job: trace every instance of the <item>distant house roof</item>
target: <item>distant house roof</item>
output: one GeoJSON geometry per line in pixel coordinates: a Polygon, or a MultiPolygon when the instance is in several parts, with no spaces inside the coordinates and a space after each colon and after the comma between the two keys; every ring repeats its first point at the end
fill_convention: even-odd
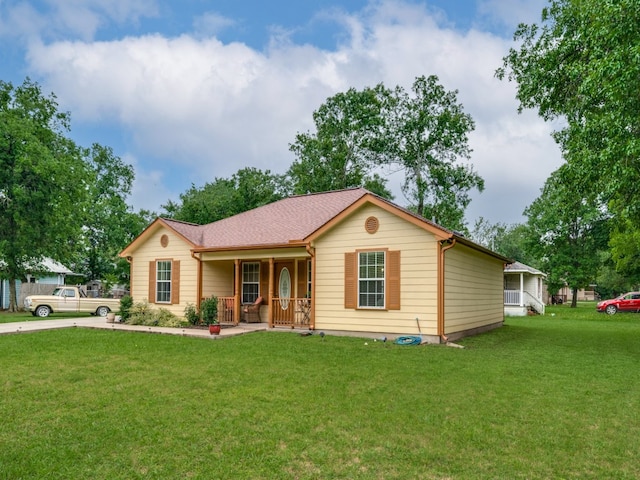
{"type": "MultiPolygon", "coordinates": [[[[65,266],[58,262],[50,258],[46,257],[38,264],[33,266],[33,270],[37,270],[50,273],[69,275],[75,274],[65,266]]],[[[6,265],[4,261],[0,259],[0,269],[6,265]]]]}
{"type": "Polygon", "coordinates": [[[505,273],[528,273],[536,275],[540,275],[546,277],[546,274],[534,268],[517,261],[510,264],[506,265],[504,269],[505,273]]]}
{"type": "Polygon", "coordinates": [[[75,274],[65,266],[58,262],[54,260],[49,258],[45,258],[41,263],[42,269],[48,272],[59,274],[72,275],[75,274]]]}
{"type": "Polygon", "coordinates": [[[504,260],[509,260],[476,244],[453,232],[446,229],[363,188],[348,189],[289,197],[206,225],[201,225],[163,218],[158,218],[128,246],[121,252],[120,256],[127,256],[152,232],[161,224],[180,234],[196,251],[256,248],[301,244],[335,224],[347,213],[367,202],[371,202],[394,211],[415,224],[432,232],[443,240],[452,238],[504,260]]]}

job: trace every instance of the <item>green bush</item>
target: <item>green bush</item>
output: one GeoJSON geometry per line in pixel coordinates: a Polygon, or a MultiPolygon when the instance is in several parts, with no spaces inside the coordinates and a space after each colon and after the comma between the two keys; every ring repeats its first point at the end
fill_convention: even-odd
{"type": "Polygon", "coordinates": [[[151,307],[147,301],[136,303],[130,308],[130,315],[126,323],[132,325],[158,326],[161,327],[178,327],[182,326],[182,323],[179,317],[178,317],[168,310],[163,308],[156,310],[151,307]]]}
{"type": "Polygon", "coordinates": [[[131,296],[126,295],[120,299],[120,314],[123,322],[126,322],[130,316],[130,310],[133,304],[133,300],[131,296]]]}
{"type": "Polygon", "coordinates": [[[184,311],[184,315],[189,324],[194,326],[200,324],[200,317],[195,305],[191,303],[188,303],[184,311]]]}
{"type": "Polygon", "coordinates": [[[218,300],[216,296],[212,296],[205,299],[201,302],[200,309],[200,315],[202,322],[206,325],[213,325],[218,324],[217,312],[218,306],[218,300]]]}

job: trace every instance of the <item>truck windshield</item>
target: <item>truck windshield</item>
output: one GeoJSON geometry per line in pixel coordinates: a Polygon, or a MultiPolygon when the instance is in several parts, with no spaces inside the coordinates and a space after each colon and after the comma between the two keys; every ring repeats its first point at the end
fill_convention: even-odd
{"type": "Polygon", "coordinates": [[[52,294],[54,296],[58,296],[72,298],[76,297],[76,293],[74,289],[69,288],[57,287],[52,294]]]}

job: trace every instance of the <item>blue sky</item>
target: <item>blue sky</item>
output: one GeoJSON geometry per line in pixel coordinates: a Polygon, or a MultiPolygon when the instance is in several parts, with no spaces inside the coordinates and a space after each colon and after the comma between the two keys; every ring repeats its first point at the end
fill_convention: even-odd
{"type": "MultiPolygon", "coordinates": [[[[493,222],[523,222],[522,211],[537,197],[546,177],[561,164],[560,152],[550,137],[551,127],[537,118],[534,111],[518,115],[514,84],[498,81],[493,74],[512,43],[512,33],[519,22],[537,22],[546,0],[318,0],[314,1],[214,0],[0,0],[0,79],[19,85],[28,76],[40,83],[46,92],[55,92],[61,109],[72,113],[72,138],[85,147],[95,142],[112,147],[116,154],[135,167],[136,179],[130,202],[135,209],[144,208],[158,212],[169,199],[175,200],[193,184],[198,186],[250,166],[283,174],[295,158],[288,148],[296,133],[313,129],[312,114],[328,97],[352,87],[361,88],[383,82],[388,88],[400,84],[408,90],[416,76],[436,74],[447,90],[459,90],[458,97],[477,124],[470,138],[473,166],[485,180],[485,192],[475,195],[466,215],[470,226],[481,216],[493,222]]],[[[389,185],[401,206],[407,204],[400,191],[401,177],[391,176],[389,185]]]]}

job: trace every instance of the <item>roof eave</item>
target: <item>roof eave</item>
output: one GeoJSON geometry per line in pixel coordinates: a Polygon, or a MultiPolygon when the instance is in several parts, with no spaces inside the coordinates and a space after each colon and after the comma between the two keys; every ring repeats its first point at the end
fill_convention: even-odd
{"type": "Polygon", "coordinates": [[[262,250],[284,249],[289,248],[305,247],[308,243],[299,241],[292,241],[288,243],[242,245],[217,247],[196,247],[192,249],[193,254],[202,253],[224,252],[235,251],[262,250]]]}

